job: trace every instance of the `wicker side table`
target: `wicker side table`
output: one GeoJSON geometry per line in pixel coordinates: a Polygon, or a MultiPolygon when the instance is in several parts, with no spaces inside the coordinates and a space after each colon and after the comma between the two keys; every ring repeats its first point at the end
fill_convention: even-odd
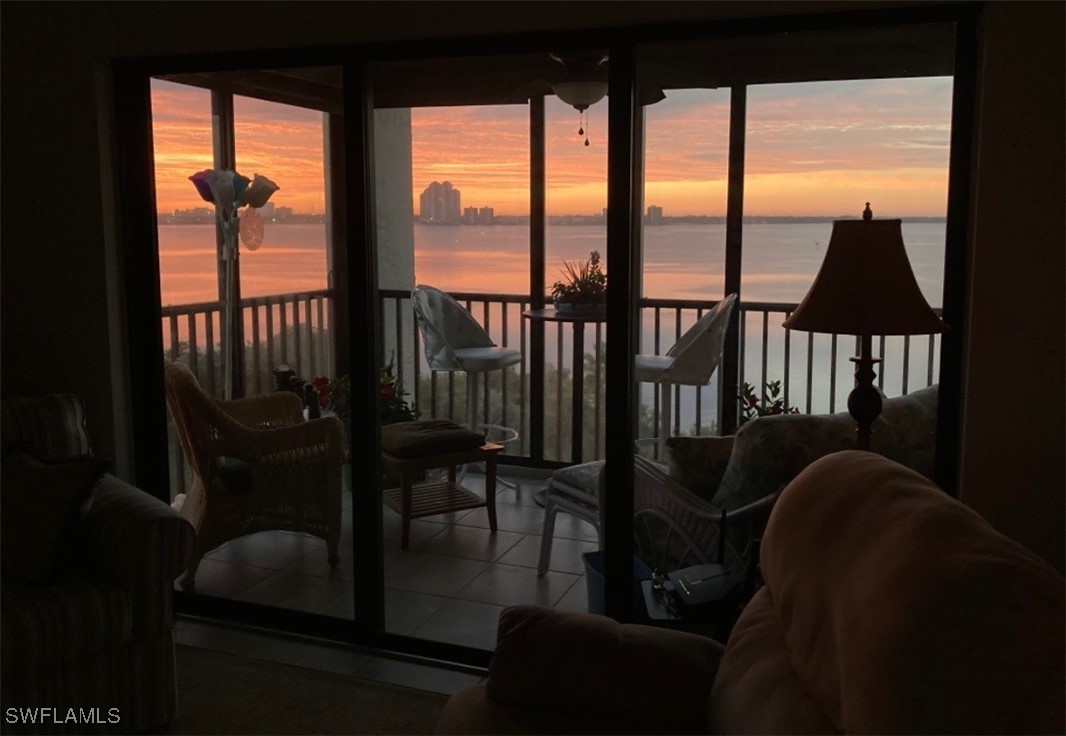
{"type": "Polygon", "coordinates": [[[497,532],[496,505],[495,501],[497,457],[504,446],[492,443],[486,443],[479,448],[457,452],[402,459],[383,451],[382,457],[385,464],[395,470],[400,477],[401,487],[384,490],[384,503],[399,514],[403,521],[401,541],[401,549],[408,549],[410,523],[411,519],[482,507],[486,507],[491,531],[497,532]],[[485,463],[485,498],[479,496],[456,482],[457,466],[470,463],[485,463]],[[414,484],[414,476],[420,471],[447,467],[447,481],[414,484]]]}

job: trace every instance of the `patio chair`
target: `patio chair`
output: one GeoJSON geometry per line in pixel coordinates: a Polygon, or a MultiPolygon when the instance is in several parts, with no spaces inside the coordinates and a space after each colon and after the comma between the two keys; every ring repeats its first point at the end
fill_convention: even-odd
{"type": "Polygon", "coordinates": [[[602,497],[604,490],[604,460],[565,467],[553,472],[549,478],[544,496],[544,519],[538,568],[538,577],[543,577],[547,572],[550,561],[556,515],[560,511],[564,511],[589,523],[596,529],[600,548],[603,548],[602,497]]]}
{"type": "Polygon", "coordinates": [[[735,293],[727,296],[692,326],[665,355],[636,355],[635,360],[635,371],[638,382],[659,384],[661,397],[661,418],[658,436],[658,460],[665,459],[665,443],[669,433],[672,410],[672,388],[676,385],[699,386],[706,385],[720,362],[726,332],[737,297],[735,293]]]}
{"type": "Polygon", "coordinates": [[[517,437],[517,432],[508,428],[477,422],[479,398],[479,375],[488,371],[501,370],[522,361],[520,349],[496,346],[488,334],[467,310],[448,294],[430,286],[416,285],[411,295],[416,319],[422,336],[425,356],[430,369],[434,371],[462,371],[466,372],[467,398],[467,426],[476,432],[481,428],[506,430],[512,435],[501,441],[505,443],[517,437]]]}
{"type": "Polygon", "coordinates": [[[197,537],[193,557],[181,581],[182,588],[193,588],[198,565],[205,554],[230,540],[262,531],[285,530],[310,534],[325,539],[329,563],[333,568],[339,563],[338,547],[341,531],[341,481],[344,458],[344,431],[342,421],[335,417],[304,421],[302,400],[295,394],[285,391],[229,401],[216,400],[204,393],[192,371],[184,363],[165,361],[166,400],[175,422],[184,456],[193,471],[192,487],[177,496],[171,505],[195,527],[197,537]]]}

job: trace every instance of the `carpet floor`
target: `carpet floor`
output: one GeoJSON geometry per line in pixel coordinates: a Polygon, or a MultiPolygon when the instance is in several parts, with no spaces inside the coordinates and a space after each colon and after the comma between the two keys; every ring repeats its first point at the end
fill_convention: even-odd
{"type": "Polygon", "coordinates": [[[429,734],[448,697],[444,695],[279,664],[254,660],[219,652],[177,645],[177,664],[179,695],[178,717],[163,734],[429,734]]]}

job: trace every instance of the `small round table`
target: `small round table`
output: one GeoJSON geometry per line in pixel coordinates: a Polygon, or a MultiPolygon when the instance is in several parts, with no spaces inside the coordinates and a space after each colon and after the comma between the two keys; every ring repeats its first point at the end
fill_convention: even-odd
{"type": "Polygon", "coordinates": [[[573,323],[572,388],[572,418],[571,461],[575,464],[582,463],[583,419],[583,379],[584,327],[586,323],[606,323],[606,306],[600,306],[594,309],[562,310],[551,308],[534,309],[523,312],[523,317],[531,320],[544,322],[573,323]]]}

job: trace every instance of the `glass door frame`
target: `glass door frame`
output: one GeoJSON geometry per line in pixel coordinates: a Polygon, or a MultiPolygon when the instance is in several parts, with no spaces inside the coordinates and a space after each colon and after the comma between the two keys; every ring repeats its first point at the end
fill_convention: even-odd
{"type": "MultiPolygon", "coordinates": [[[[787,31],[838,30],[931,23],[955,23],[955,60],[950,148],[943,318],[952,326],[941,345],[940,398],[937,438],[937,480],[949,493],[955,490],[959,464],[963,338],[966,332],[968,236],[977,86],[977,36],[981,4],[963,3],[815,14],[463,38],[464,57],[607,47],[611,56],[608,161],[608,269],[612,276],[608,297],[606,474],[609,488],[633,488],[632,446],[637,433],[636,390],[633,371],[639,295],[631,287],[640,265],[640,177],[642,112],[637,100],[638,48],[640,43],[755,36],[787,31]]],[[[404,42],[115,60],[112,64],[111,108],[119,242],[124,259],[128,380],[134,442],[131,455],[137,484],[169,502],[163,373],[156,349],[162,342],[149,78],[179,72],[322,66],[343,68],[347,249],[348,325],[378,317],[373,160],[373,108],[370,64],[399,60],[455,56],[453,39],[420,40],[416,49],[404,42]]],[[[175,594],[178,612],[332,639],[419,656],[485,666],[489,652],[386,633],[384,623],[380,477],[353,499],[355,617],[351,621],[233,601],[175,594]]],[[[619,620],[631,619],[632,493],[614,493],[605,506],[607,613],[619,620]]],[[[357,344],[347,339],[348,365],[352,380],[353,415],[376,416],[377,372],[383,349],[375,329],[357,344]]],[[[380,456],[380,430],[374,421],[352,427],[352,460],[374,468],[380,456]]],[[[543,213],[543,191],[533,194],[532,211],[543,213]]],[[[742,202],[742,190],[735,201],[730,173],[730,210],[742,202]]],[[[731,135],[730,157],[743,154],[742,141],[737,151],[731,135]]],[[[543,160],[530,165],[543,176],[543,160]]],[[[727,271],[740,265],[727,259],[727,271]]]]}

